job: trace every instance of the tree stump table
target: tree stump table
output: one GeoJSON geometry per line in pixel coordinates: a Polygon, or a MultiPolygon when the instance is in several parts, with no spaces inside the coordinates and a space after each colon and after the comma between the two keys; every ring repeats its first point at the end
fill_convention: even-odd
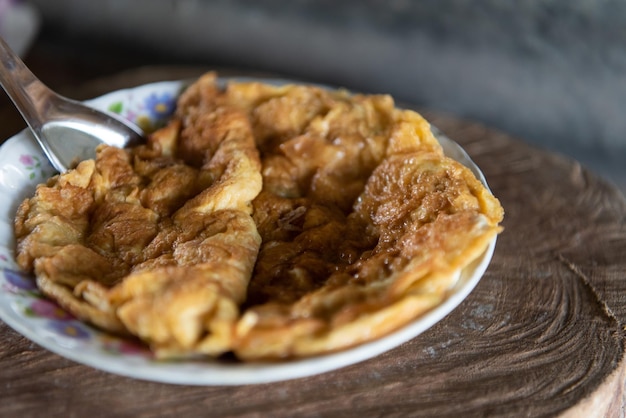
{"type": "MultiPolygon", "coordinates": [[[[0,416],[190,416],[434,416],[438,417],[517,416],[611,417],[624,415],[624,325],[626,321],[626,201],[620,192],[573,161],[532,147],[479,124],[424,110],[423,115],[464,148],[485,174],[491,188],[505,208],[504,232],[499,236],[494,257],[482,280],[468,298],[446,318],[418,337],[376,358],[339,370],[307,378],[269,384],[228,387],[179,386],[129,379],[80,365],[41,348],[0,322],[0,416]]],[[[74,98],[88,98],[108,91],[158,80],[197,76],[201,69],[143,68],[73,89],[74,98]]]]}

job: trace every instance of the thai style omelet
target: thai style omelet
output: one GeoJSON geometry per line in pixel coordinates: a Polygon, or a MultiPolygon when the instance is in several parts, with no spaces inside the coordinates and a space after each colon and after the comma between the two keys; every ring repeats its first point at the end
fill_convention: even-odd
{"type": "Polygon", "coordinates": [[[324,354],[375,339],[403,326],[442,302],[462,269],[481,255],[500,229],[503,211],[498,201],[466,167],[444,155],[427,122],[415,112],[396,108],[390,96],[355,95],[304,85],[273,86],[259,82],[230,82],[223,90],[217,86],[215,73],[205,74],[179,97],[176,113],[167,126],[151,134],[145,144],[124,150],[101,145],[94,160],[82,161],[75,169],[52,178],[19,206],[15,221],[18,264],[35,275],[40,290],[74,315],[106,331],[139,337],[161,358],[211,356],[232,352],[241,360],[280,359],[324,354]]]}

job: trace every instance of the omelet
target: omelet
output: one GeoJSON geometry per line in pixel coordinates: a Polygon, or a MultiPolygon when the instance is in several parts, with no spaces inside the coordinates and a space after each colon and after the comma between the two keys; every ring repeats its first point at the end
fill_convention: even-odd
{"type": "Polygon", "coordinates": [[[231,352],[242,361],[285,360],[329,353],[374,340],[408,324],[444,301],[462,270],[479,257],[501,229],[504,212],[498,200],[465,166],[445,156],[427,121],[414,111],[398,109],[389,95],[355,95],[346,91],[294,84],[276,86],[261,82],[230,82],[223,88],[218,87],[216,73],[207,73],[182,93],[170,124],[150,135],[146,144],[123,150],[101,145],[94,160],[82,161],[75,169],[55,177],[22,203],[16,215],[17,259],[20,266],[35,275],[40,290],[80,318],[110,332],[135,336],[151,347],[159,358],[214,357],[231,352]]]}

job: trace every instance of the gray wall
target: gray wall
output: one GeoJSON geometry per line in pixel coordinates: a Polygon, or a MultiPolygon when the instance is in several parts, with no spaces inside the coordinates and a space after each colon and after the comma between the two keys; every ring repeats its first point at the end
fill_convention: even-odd
{"type": "Polygon", "coordinates": [[[481,121],[530,142],[577,158],[590,168],[626,189],[626,118],[622,117],[626,104],[626,0],[530,0],[517,2],[497,0],[379,0],[316,1],[312,0],[232,0],[228,1],[186,0],[103,0],[91,2],[76,0],[35,0],[44,19],[73,34],[109,37],[126,45],[184,58],[224,62],[280,72],[366,91],[391,93],[399,99],[481,121]]]}

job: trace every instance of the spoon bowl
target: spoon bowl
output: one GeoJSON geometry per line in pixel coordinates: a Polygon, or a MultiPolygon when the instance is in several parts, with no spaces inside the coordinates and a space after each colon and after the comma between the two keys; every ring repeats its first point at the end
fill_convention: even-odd
{"type": "Polygon", "coordinates": [[[0,37],[0,83],[30,128],[35,138],[54,168],[62,173],[73,167],[80,161],[94,157],[96,148],[100,143],[122,148],[143,142],[143,133],[140,128],[114,114],[97,110],[81,103],[64,97],[52,91],[39,80],[35,76],[9,47],[4,40],[0,37]]]}

